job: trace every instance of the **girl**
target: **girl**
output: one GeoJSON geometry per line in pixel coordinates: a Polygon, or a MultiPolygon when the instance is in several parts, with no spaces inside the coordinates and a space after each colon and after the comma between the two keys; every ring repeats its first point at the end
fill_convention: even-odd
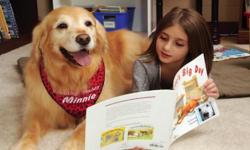
{"type": "MultiPolygon", "coordinates": [[[[171,89],[173,85],[172,84],[174,77],[177,72],[181,67],[195,58],[202,53],[204,53],[207,70],[208,74],[210,73],[212,65],[213,55],[213,46],[209,32],[207,27],[206,22],[202,16],[194,10],[186,8],[181,8],[175,7],[168,13],[164,17],[160,22],[155,31],[151,36],[152,42],[147,51],[135,62],[134,67],[134,72],[133,76],[134,80],[133,88],[133,92],[158,89],[171,89]]],[[[213,80],[209,78],[204,85],[204,91],[207,95],[211,97],[218,98],[219,94],[218,89],[213,80]]]]}

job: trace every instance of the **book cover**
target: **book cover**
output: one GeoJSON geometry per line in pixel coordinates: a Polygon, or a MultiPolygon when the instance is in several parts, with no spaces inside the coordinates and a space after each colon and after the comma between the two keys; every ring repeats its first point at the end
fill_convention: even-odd
{"type": "Polygon", "coordinates": [[[246,57],[250,56],[250,53],[248,51],[238,48],[230,46],[225,46],[219,45],[214,48],[214,60],[212,61],[219,61],[235,58],[239,58],[246,57]]]}
{"type": "Polygon", "coordinates": [[[0,0],[0,4],[2,7],[4,13],[5,19],[8,25],[9,33],[12,39],[13,38],[17,38],[19,37],[18,28],[14,14],[11,4],[9,0],[0,0]]]}
{"type": "Polygon", "coordinates": [[[3,10],[1,4],[0,6],[0,25],[2,33],[2,37],[5,39],[10,39],[11,37],[9,33],[8,25],[5,18],[3,10]]]}

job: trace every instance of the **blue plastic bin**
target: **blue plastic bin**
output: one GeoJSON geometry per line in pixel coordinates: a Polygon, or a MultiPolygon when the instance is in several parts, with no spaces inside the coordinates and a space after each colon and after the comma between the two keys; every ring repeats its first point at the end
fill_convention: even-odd
{"type": "Polygon", "coordinates": [[[94,12],[95,17],[101,22],[107,31],[111,31],[124,28],[131,30],[132,30],[133,23],[133,19],[135,7],[127,7],[127,12],[97,12],[99,11],[94,12]]]}

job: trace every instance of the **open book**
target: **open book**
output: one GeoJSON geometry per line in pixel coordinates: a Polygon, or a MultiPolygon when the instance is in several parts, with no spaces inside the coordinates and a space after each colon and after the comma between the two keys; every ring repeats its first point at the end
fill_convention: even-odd
{"type": "Polygon", "coordinates": [[[132,148],[136,146],[151,150],[164,150],[168,149],[172,142],[189,131],[219,115],[218,109],[214,99],[203,94],[202,86],[208,78],[203,53],[195,59],[181,68],[175,76],[173,85],[174,90],[157,90],[147,91],[129,94],[109,99],[90,107],[87,109],[85,147],[86,150],[124,150],[132,148]]]}
{"type": "Polygon", "coordinates": [[[249,57],[250,55],[249,51],[236,47],[232,46],[225,46],[219,45],[215,45],[214,48],[214,57],[213,61],[220,61],[230,59],[236,58],[249,57]]]}

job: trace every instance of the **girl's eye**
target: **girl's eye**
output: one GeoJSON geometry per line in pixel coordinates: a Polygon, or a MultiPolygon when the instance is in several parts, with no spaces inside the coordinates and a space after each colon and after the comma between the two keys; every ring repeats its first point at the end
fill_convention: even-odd
{"type": "Polygon", "coordinates": [[[90,21],[86,21],[85,24],[88,28],[89,27],[93,25],[92,24],[90,21]]]}
{"type": "Polygon", "coordinates": [[[160,36],[160,39],[165,40],[167,40],[167,36],[160,36]]]}
{"type": "Polygon", "coordinates": [[[180,43],[176,43],[176,45],[180,47],[184,46],[184,44],[180,43]]]}
{"type": "Polygon", "coordinates": [[[62,23],[58,25],[57,28],[60,29],[67,29],[68,27],[69,26],[65,23],[62,23]]]}

